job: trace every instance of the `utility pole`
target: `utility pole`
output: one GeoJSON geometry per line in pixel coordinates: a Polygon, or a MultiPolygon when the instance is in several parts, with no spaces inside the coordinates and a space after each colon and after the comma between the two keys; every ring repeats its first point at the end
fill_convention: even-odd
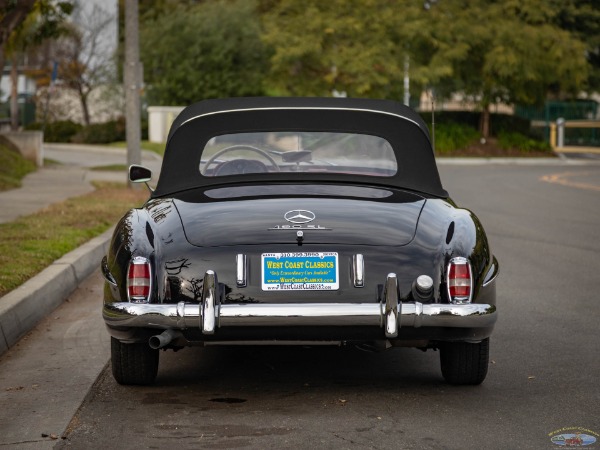
{"type": "MultiPolygon", "coordinates": [[[[141,134],[140,90],[141,86],[141,65],[139,60],[138,13],[138,0],[125,0],[125,51],[124,80],[126,111],[127,165],[137,164],[141,164],[141,150],[140,146],[141,134]]],[[[130,188],[135,185],[128,181],[130,188]]]]}
{"type": "Polygon", "coordinates": [[[405,106],[410,106],[410,77],[409,73],[410,61],[409,55],[405,53],[404,62],[404,95],[403,102],[405,106]]]}

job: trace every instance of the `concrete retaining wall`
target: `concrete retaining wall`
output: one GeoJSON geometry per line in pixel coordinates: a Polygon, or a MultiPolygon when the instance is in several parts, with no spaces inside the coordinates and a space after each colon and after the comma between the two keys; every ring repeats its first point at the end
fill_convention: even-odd
{"type": "Polygon", "coordinates": [[[43,149],[43,132],[39,131],[22,131],[20,132],[5,132],[1,134],[13,143],[20,151],[23,157],[35,163],[38,167],[42,167],[44,158],[43,149]]]}

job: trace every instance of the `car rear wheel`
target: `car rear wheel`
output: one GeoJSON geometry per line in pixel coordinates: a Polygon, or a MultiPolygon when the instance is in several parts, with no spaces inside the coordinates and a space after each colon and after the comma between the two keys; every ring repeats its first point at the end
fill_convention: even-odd
{"type": "Polygon", "coordinates": [[[125,344],[111,336],[111,360],[113,377],[119,384],[128,385],[148,385],[153,383],[156,377],[158,369],[159,357],[158,350],[153,349],[146,343],[141,343],[125,344]]]}
{"type": "Polygon", "coordinates": [[[443,343],[440,348],[440,358],[442,374],[444,378],[448,383],[458,385],[477,385],[482,383],[486,377],[488,369],[489,359],[489,337],[479,343],[453,342],[443,343]]]}

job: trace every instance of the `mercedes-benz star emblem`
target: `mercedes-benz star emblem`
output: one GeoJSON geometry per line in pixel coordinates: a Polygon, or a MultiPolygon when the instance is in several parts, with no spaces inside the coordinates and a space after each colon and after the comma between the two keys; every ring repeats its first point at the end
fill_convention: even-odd
{"type": "Polygon", "coordinates": [[[304,224],[313,221],[316,217],[314,213],[310,211],[306,210],[293,210],[285,213],[284,217],[286,221],[296,224],[304,224]]]}

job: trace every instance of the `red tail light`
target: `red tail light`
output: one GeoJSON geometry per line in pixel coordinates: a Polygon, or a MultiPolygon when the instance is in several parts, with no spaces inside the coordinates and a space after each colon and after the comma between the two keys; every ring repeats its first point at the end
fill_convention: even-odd
{"type": "Polygon", "coordinates": [[[149,262],[146,258],[140,257],[134,257],[129,265],[127,283],[127,293],[130,302],[141,303],[145,303],[149,302],[151,291],[151,267],[149,262]]]}
{"type": "Polygon", "coordinates": [[[470,303],[472,298],[472,290],[473,284],[471,267],[469,262],[466,258],[460,257],[456,257],[450,260],[447,272],[447,282],[449,299],[452,303],[459,304],[463,304],[470,303]]]}

